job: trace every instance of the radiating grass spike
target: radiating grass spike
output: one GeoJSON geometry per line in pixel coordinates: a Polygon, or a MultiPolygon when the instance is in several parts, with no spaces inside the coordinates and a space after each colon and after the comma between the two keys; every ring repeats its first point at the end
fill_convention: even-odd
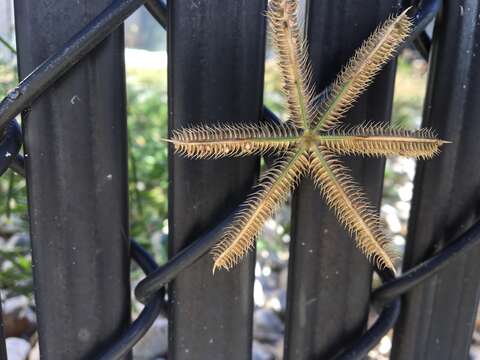
{"type": "Polygon", "coordinates": [[[214,260],[214,266],[213,271],[220,268],[230,269],[245,255],[254,244],[255,238],[261,230],[264,224],[277,210],[281,204],[285,201],[293,187],[297,184],[301,176],[305,174],[308,167],[308,159],[303,150],[295,152],[290,152],[283,158],[277,161],[272,168],[267,171],[261,178],[258,187],[247,199],[241,206],[232,223],[225,231],[220,242],[213,248],[212,252],[214,260]]]}
{"type": "Polygon", "coordinates": [[[391,242],[386,236],[381,226],[380,219],[378,215],[370,204],[358,185],[354,181],[346,168],[324,147],[313,149],[311,156],[310,174],[329,207],[334,211],[338,219],[346,228],[355,239],[358,247],[368,259],[376,263],[379,268],[388,268],[395,272],[395,268],[392,260],[395,256],[391,242]]]}
{"type": "Polygon", "coordinates": [[[175,152],[186,157],[196,159],[203,159],[265,154],[271,152],[284,152],[289,150],[298,141],[301,134],[298,129],[291,125],[251,124],[237,124],[233,125],[200,126],[182,129],[173,131],[172,139],[167,141],[173,143],[175,152]]]}
{"type": "Polygon", "coordinates": [[[316,117],[317,113],[314,100],[314,89],[312,85],[312,68],[308,57],[307,44],[300,30],[297,18],[297,1],[293,0],[271,0],[267,14],[271,26],[273,43],[278,55],[278,62],[282,77],[283,83],[283,91],[286,97],[287,107],[291,121],[301,128],[306,129],[309,127],[310,121],[316,117]]]}
{"type": "Polygon", "coordinates": [[[410,157],[418,159],[429,159],[436,155],[440,152],[440,146],[448,142],[447,141],[439,140],[433,130],[426,128],[415,130],[408,130],[396,127],[389,127],[388,124],[375,124],[371,123],[353,127],[349,129],[337,129],[330,132],[324,136],[318,136],[318,143],[322,145],[329,150],[341,155],[356,155],[373,156],[377,157],[382,156],[401,156],[410,157]]]}
{"type": "Polygon", "coordinates": [[[377,28],[374,32],[362,45],[355,53],[330,87],[328,91],[327,100],[323,103],[318,120],[315,121],[315,129],[322,131],[326,131],[333,128],[338,122],[354,104],[358,98],[367,88],[371,83],[375,76],[388,61],[394,56],[396,51],[399,46],[408,36],[413,26],[411,21],[407,14],[408,9],[396,17],[388,19],[383,25],[377,28]]]}

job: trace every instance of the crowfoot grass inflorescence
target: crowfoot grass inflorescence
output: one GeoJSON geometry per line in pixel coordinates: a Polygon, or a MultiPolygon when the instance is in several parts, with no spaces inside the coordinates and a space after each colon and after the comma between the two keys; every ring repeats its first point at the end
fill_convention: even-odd
{"type": "Polygon", "coordinates": [[[213,248],[214,270],[221,268],[230,269],[249,251],[267,219],[274,214],[303,176],[310,176],[328,205],[355,240],[359,249],[377,266],[395,271],[393,247],[381,224],[378,212],[370,203],[339,158],[343,155],[384,156],[405,156],[421,159],[428,159],[439,153],[440,146],[448,142],[437,139],[435,132],[429,129],[409,130],[382,124],[369,123],[348,128],[341,125],[342,119],[385,64],[394,57],[398,48],[408,36],[412,28],[412,23],[406,11],[395,17],[391,17],[366,40],[320,99],[313,93],[312,73],[307,50],[307,43],[300,31],[296,15],[297,0],[270,0],[267,15],[271,27],[273,43],[276,48],[289,118],[282,124],[245,124],[189,127],[173,131],[173,137],[168,140],[179,155],[194,159],[215,159],[225,157],[270,154],[278,155],[272,167],[261,176],[258,184],[236,213],[231,224],[226,228],[218,244],[213,248]]]}

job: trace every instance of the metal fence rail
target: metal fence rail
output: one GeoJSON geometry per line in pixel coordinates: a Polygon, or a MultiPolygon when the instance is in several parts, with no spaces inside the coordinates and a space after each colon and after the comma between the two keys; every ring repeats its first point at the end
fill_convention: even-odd
{"type": "MultiPolygon", "coordinates": [[[[410,268],[444,246],[471,226],[478,218],[478,187],[480,183],[480,173],[474,164],[480,155],[477,136],[480,132],[480,125],[478,121],[480,88],[479,77],[480,60],[477,55],[480,38],[480,10],[478,1],[445,1],[443,12],[436,23],[430,68],[428,90],[425,106],[424,125],[437,129],[441,137],[450,139],[454,144],[442,156],[430,162],[418,164],[405,259],[405,269],[410,268]]],[[[464,340],[470,337],[473,330],[480,288],[478,277],[480,271],[479,248],[467,252],[448,269],[408,294],[404,300],[404,307],[395,334],[394,359],[415,359],[428,357],[442,359],[452,358],[467,359],[469,354],[469,344],[464,340]]]]}
{"type": "MultiPolygon", "coordinates": [[[[123,28],[119,27],[64,76],[43,92],[40,98],[23,113],[23,124],[25,151],[28,155],[27,167],[29,216],[33,253],[35,296],[38,315],[38,330],[42,357],[54,359],[71,359],[79,356],[90,358],[125,329],[130,321],[129,257],[126,122],[126,108],[123,28]]],[[[110,1],[105,0],[86,5],[68,1],[54,2],[41,0],[33,2],[15,1],[15,9],[19,78],[23,79],[42,61],[65,44],[74,32],[79,31],[93,19],[110,1]]]]}
{"type": "MultiPolygon", "coordinates": [[[[241,122],[258,122],[261,118],[265,43],[265,17],[261,15],[266,9],[266,1],[213,0],[196,2],[195,12],[190,1],[174,1],[169,8],[168,40],[169,62],[169,128],[174,129],[200,122],[204,124],[216,124],[227,119],[230,123],[241,122]]],[[[169,286],[169,355],[176,359],[208,359],[214,354],[230,359],[243,359],[251,350],[255,254],[251,253],[240,265],[230,272],[221,272],[212,277],[210,256],[206,256],[180,273],[169,286]]],[[[171,258],[206,231],[216,222],[237,207],[249,193],[259,169],[259,159],[252,158],[223,161],[201,162],[179,158],[170,151],[169,168],[169,251],[171,258]]]]}
{"type": "MultiPolygon", "coordinates": [[[[30,213],[35,265],[35,284],[42,354],[46,359],[77,358],[119,359],[126,356],[161,311],[170,312],[170,353],[175,358],[250,358],[253,273],[253,255],[233,272],[212,277],[204,255],[217,240],[219,232],[230,220],[228,213],[239,203],[252,183],[258,168],[258,160],[231,160],[205,165],[171,157],[170,162],[170,262],[160,267],[132,240],[130,254],[148,275],[135,289],[136,298],[147,304],[139,317],[129,325],[125,131],[123,41],[119,26],[144,0],[117,0],[100,12],[107,4],[104,0],[88,7],[87,17],[76,12],[76,1],[55,3],[46,0],[33,3],[16,1],[17,30],[21,83],[0,102],[0,175],[9,167],[24,174],[23,158],[19,154],[21,144],[25,142],[30,213]],[[14,119],[22,110],[25,122],[23,138],[14,119]],[[64,13],[63,19],[44,24],[34,20],[64,13]],[[59,320],[52,315],[54,307],[63,314],[59,320]],[[169,303],[165,303],[165,286],[169,284],[169,303]],[[63,335],[52,340],[51,330],[63,335]],[[224,221],[211,228],[216,219],[224,217],[224,221]],[[53,52],[38,68],[33,67],[53,52]],[[214,189],[205,193],[206,183],[214,189]],[[99,12],[89,25],[85,22],[99,12]],[[235,200],[225,204],[225,196],[235,200]],[[66,41],[76,29],[78,34],[66,41]]],[[[428,0],[415,3],[416,27],[412,40],[432,62],[425,120],[457,145],[450,154],[421,167],[416,178],[416,188],[404,274],[400,278],[378,271],[386,283],[370,296],[370,269],[311,194],[310,184],[304,183],[295,197],[289,283],[287,329],[285,357],[289,359],[333,358],[338,359],[361,359],[395,323],[401,312],[395,335],[393,358],[457,359],[466,357],[479,293],[478,268],[474,258],[479,254],[480,223],[476,223],[476,192],[480,179],[473,162],[480,148],[476,139],[476,58],[479,0],[455,0],[445,5],[438,22],[432,45],[423,30],[439,9],[440,1],[428,0]],[[374,325],[365,332],[368,303],[373,303],[382,312],[374,325]],[[298,241],[307,241],[316,254],[309,259],[298,246],[298,241]],[[336,244],[322,240],[321,230],[335,232],[336,244]],[[322,216],[320,225],[306,215],[311,212],[322,216]],[[305,313],[305,299],[319,297],[305,313]],[[406,307],[401,309],[401,295],[406,294],[406,307]],[[305,327],[298,319],[304,315],[308,320],[305,327]],[[338,276],[337,281],[326,281],[326,276],[338,276]]],[[[174,1],[167,6],[160,0],[150,0],[146,5],[152,14],[169,32],[169,99],[171,128],[198,119],[214,122],[225,119],[259,121],[262,114],[261,103],[265,35],[264,1],[174,1]]],[[[378,1],[367,5],[350,0],[327,3],[307,1],[309,33],[318,87],[326,84],[351,52],[382,18],[400,5],[395,1],[378,1]]],[[[390,64],[350,117],[352,123],[369,116],[388,122],[395,66],[390,64]]],[[[381,186],[382,162],[356,162],[355,170],[369,185],[369,196],[376,197],[381,186]]],[[[275,121],[274,115],[264,108],[265,121],[275,121]]],[[[1,341],[0,358],[7,358],[1,341]]]]}

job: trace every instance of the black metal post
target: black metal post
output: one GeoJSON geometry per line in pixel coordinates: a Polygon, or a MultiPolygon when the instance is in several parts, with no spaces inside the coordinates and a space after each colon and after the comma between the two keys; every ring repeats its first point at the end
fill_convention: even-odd
{"type": "MultiPolygon", "coordinates": [[[[43,359],[88,359],[106,343],[119,336],[130,320],[126,132],[125,85],[123,51],[123,28],[112,34],[65,76],[42,95],[23,116],[31,234],[33,250],[35,293],[39,321],[40,350],[43,359]]],[[[110,4],[110,0],[92,2],[39,0],[35,1],[15,1],[16,28],[20,75],[23,78],[110,4]]]]}
{"type": "MultiPolygon", "coordinates": [[[[323,359],[333,355],[360,337],[366,327],[371,284],[371,266],[356,247],[353,241],[332,213],[325,205],[318,191],[310,180],[305,180],[294,196],[292,241],[290,249],[290,261],[287,310],[287,328],[285,350],[285,357],[289,359],[323,359]]],[[[389,15],[399,10],[399,0],[377,0],[366,3],[352,0],[335,1],[307,1],[307,16],[308,34],[317,92],[321,92],[334,78],[364,39],[389,15]]],[[[390,122],[395,66],[392,62],[378,77],[376,81],[350,112],[345,122],[351,124],[357,124],[367,121],[390,122]]],[[[352,169],[354,178],[365,188],[370,200],[378,206],[381,195],[384,167],[384,160],[356,159],[345,159],[345,163],[352,169]]]]}
{"type": "MultiPolygon", "coordinates": [[[[407,270],[446,246],[449,241],[454,239],[472,225],[478,218],[480,175],[476,162],[480,155],[480,144],[478,140],[480,125],[478,118],[480,111],[480,59],[477,54],[480,41],[480,2],[476,0],[453,0],[444,2],[444,8],[437,21],[432,47],[430,75],[423,124],[437,129],[441,138],[454,142],[445,146],[441,155],[433,160],[418,163],[404,266],[407,270]]],[[[476,248],[461,256],[448,267],[426,283],[414,289],[404,297],[402,313],[395,330],[392,359],[467,359],[479,296],[480,249],[476,248]]]]}
{"type": "MultiPolygon", "coordinates": [[[[178,0],[169,3],[169,97],[170,129],[189,125],[244,122],[258,122],[261,116],[265,33],[265,1],[229,0],[178,0]]],[[[170,357],[177,359],[248,359],[251,353],[254,269],[255,257],[253,252],[232,271],[220,271],[212,275],[213,263],[209,254],[178,275],[169,287],[170,311],[170,357]]],[[[259,163],[257,158],[214,160],[187,160],[170,153],[169,211],[170,257],[176,253],[223,219],[244,200],[254,182],[259,163]]]]}

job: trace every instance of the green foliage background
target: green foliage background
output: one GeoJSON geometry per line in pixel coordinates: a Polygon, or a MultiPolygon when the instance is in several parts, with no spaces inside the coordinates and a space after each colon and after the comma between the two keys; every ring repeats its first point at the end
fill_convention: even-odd
{"type": "Polygon", "coordinates": [[[148,248],[154,251],[159,261],[166,261],[166,242],[151,244],[152,237],[162,240],[167,232],[167,210],[168,198],[167,145],[160,140],[167,137],[167,92],[166,69],[160,71],[156,70],[129,69],[127,73],[129,148],[129,183],[131,236],[148,248]]]}

